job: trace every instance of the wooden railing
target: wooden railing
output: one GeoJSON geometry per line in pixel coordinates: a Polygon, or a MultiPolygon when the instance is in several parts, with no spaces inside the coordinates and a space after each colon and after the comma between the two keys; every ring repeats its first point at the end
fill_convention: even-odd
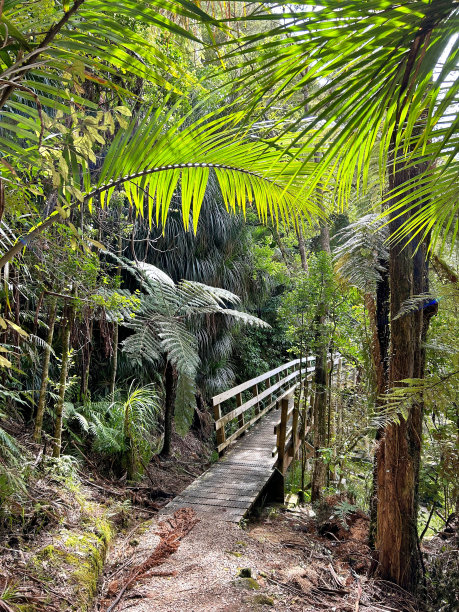
{"type": "MultiPolygon", "coordinates": [[[[314,456],[315,448],[305,440],[310,427],[304,420],[301,425],[304,430],[300,430],[299,421],[299,402],[295,402],[293,390],[280,399],[279,404],[281,411],[280,419],[274,424],[274,433],[276,437],[276,445],[272,451],[272,456],[277,458],[275,466],[284,476],[291,463],[296,456],[301,445],[304,444],[304,451],[308,458],[314,456]]],[[[346,389],[349,383],[355,385],[357,371],[343,370],[343,360],[339,356],[333,360],[333,365],[336,369],[336,386],[338,391],[342,385],[346,389]]],[[[303,400],[308,405],[314,392],[311,382],[313,368],[309,367],[303,380],[304,392],[303,400]]],[[[329,372],[331,368],[331,361],[328,361],[327,366],[329,372]]]]}
{"type": "Polygon", "coordinates": [[[213,407],[217,440],[217,451],[221,454],[227,446],[235,440],[272,408],[280,403],[282,399],[291,396],[300,383],[300,372],[310,374],[314,369],[311,364],[315,361],[314,357],[303,358],[300,369],[300,359],[294,360],[235,387],[218,395],[213,398],[213,407]]]}
{"type": "Polygon", "coordinates": [[[281,415],[279,420],[274,427],[274,432],[277,436],[276,445],[273,449],[272,453],[273,457],[277,455],[277,459],[275,467],[284,475],[296,455],[301,444],[301,440],[302,436],[299,430],[299,411],[292,392],[280,401],[281,415]]]}

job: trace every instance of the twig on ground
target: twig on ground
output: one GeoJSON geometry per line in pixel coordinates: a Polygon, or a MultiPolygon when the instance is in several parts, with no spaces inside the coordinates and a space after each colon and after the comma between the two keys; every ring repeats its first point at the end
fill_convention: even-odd
{"type": "Polygon", "coordinates": [[[23,570],[23,572],[28,578],[37,583],[41,585],[44,590],[54,595],[60,599],[71,605],[75,604],[74,603],[58,592],[52,588],[47,584],[43,581],[37,578],[26,570],[23,570]]]}

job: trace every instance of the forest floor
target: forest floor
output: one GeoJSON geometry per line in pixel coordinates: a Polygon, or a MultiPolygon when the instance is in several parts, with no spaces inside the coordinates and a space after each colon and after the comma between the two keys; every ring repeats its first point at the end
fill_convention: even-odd
{"type": "MultiPolygon", "coordinates": [[[[339,612],[371,612],[416,611],[421,610],[409,595],[387,583],[367,578],[372,561],[366,542],[368,534],[368,519],[360,512],[350,518],[348,528],[337,527],[333,519],[329,526],[333,531],[322,535],[318,533],[316,517],[309,507],[298,508],[275,507],[264,509],[259,517],[248,521],[241,527],[202,516],[199,520],[191,510],[175,516],[163,516],[151,523],[136,541],[135,551],[126,555],[125,544],[113,549],[106,569],[101,598],[93,610],[108,611],[116,610],[135,612],[236,612],[250,610],[288,612],[329,610],[339,612]],[[170,537],[180,539],[178,547],[171,553],[162,545],[170,537]]],[[[330,499],[331,508],[337,499],[330,499]]]]}
{"type": "MultiPolygon", "coordinates": [[[[22,515],[2,530],[0,552],[0,611],[5,612],[195,612],[242,612],[247,610],[365,612],[420,612],[425,606],[391,584],[369,577],[374,562],[367,544],[369,519],[360,511],[347,513],[344,522],[336,513],[336,504],[344,499],[338,496],[328,498],[316,515],[310,506],[296,507],[292,505],[265,507],[239,526],[196,515],[191,509],[180,510],[171,516],[163,507],[209,465],[210,450],[190,434],[184,439],[174,439],[174,457],[165,461],[154,458],[143,481],[136,486],[126,486],[126,482],[106,478],[88,456],[78,469],[78,482],[68,478],[56,479],[52,471],[42,470],[27,491],[28,503],[16,511],[22,515]]],[[[429,541],[431,559],[437,560],[444,552],[445,538],[429,541]]],[[[439,606],[428,609],[449,611],[456,608],[439,606]]],[[[458,550],[453,540],[450,549],[458,550]]]]}

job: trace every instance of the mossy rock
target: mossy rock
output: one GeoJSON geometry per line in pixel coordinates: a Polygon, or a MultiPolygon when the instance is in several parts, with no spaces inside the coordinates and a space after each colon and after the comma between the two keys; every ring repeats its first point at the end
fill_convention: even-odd
{"type": "Polygon", "coordinates": [[[248,577],[244,578],[239,578],[236,584],[242,588],[249,590],[258,590],[260,589],[260,585],[257,581],[257,580],[251,577],[248,577]]]}
{"type": "Polygon", "coordinates": [[[256,606],[274,606],[275,602],[273,598],[268,596],[264,594],[257,594],[251,599],[251,603],[256,606]]]}

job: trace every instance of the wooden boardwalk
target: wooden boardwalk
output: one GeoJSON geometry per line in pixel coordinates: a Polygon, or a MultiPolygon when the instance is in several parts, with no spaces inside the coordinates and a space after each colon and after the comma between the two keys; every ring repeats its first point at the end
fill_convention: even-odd
{"type": "Polygon", "coordinates": [[[203,514],[231,522],[239,522],[250,510],[267,485],[273,474],[273,469],[277,459],[273,454],[273,448],[276,444],[276,436],[274,432],[274,426],[281,416],[279,410],[273,409],[254,427],[235,443],[234,447],[219,461],[213,465],[165,507],[164,511],[169,512],[185,506],[194,508],[199,515],[203,514]]]}
{"type": "MultiPolygon", "coordinates": [[[[303,440],[303,451],[310,458],[315,450],[305,441],[309,427],[305,420],[300,418],[298,402],[294,402],[294,392],[302,386],[302,396],[307,406],[310,399],[313,356],[301,360],[297,359],[239,385],[214,397],[213,402],[217,449],[222,458],[198,478],[164,508],[163,512],[169,512],[185,506],[192,507],[200,514],[232,522],[238,522],[245,517],[258,499],[268,492],[277,499],[283,500],[284,477],[292,461],[297,454],[303,440]]],[[[341,358],[333,362],[338,366],[337,373],[339,382],[341,369],[341,358]]]]}

